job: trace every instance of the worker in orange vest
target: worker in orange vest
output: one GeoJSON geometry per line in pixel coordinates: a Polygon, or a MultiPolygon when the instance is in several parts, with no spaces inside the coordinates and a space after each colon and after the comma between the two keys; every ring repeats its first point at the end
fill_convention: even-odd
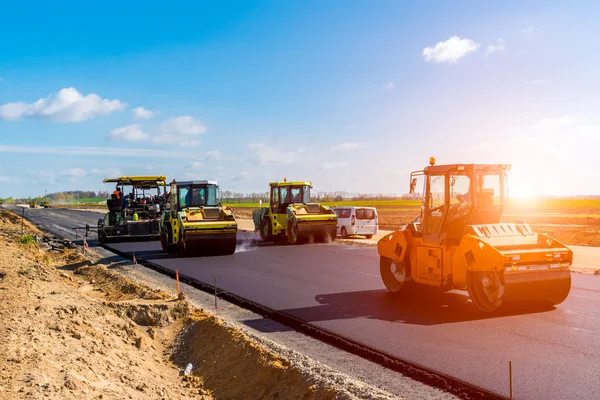
{"type": "Polygon", "coordinates": [[[121,199],[121,192],[119,187],[117,186],[115,190],[112,194],[117,198],[115,199],[121,199]]]}

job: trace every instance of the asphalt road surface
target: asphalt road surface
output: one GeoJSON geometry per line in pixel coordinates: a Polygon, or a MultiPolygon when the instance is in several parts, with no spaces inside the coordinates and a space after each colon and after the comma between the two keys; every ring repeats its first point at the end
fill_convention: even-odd
{"type": "MultiPolygon", "coordinates": [[[[599,398],[600,388],[600,277],[573,273],[572,290],[566,301],[556,307],[529,306],[525,308],[511,308],[493,317],[476,311],[463,291],[440,294],[425,293],[414,297],[397,297],[386,291],[381,281],[376,249],[336,244],[319,244],[298,246],[276,245],[257,245],[251,242],[254,234],[246,233],[241,236],[236,254],[230,256],[214,257],[180,258],[162,253],[159,242],[138,242],[110,244],[113,249],[130,254],[134,252],[138,260],[145,259],[170,269],[178,269],[180,274],[211,285],[216,274],[219,288],[275,310],[280,311],[326,330],[403,359],[443,373],[508,397],[508,360],[513,362],[513,393],[516,399],[584,399],[599,398]]],[[[46,221],[46,225],[71,228],[88,218],[95,225],[99,214],[55,209],[51,210],[30,210],[30,219],[46,221]]],[[[584,260],[591,264],[600,264],[600,249],[587,249],[584,260]]],[[[247,325],[260,326],[260,321],[247,321],[247,325]]]]}

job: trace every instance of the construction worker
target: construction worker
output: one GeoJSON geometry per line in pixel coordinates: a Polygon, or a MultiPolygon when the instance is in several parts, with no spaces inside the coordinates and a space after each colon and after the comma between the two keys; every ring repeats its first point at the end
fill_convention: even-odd
{"type": "Polygon", "coordinates": [[[115,190],[112,194],[114,195],[116,199],[121,199],[121,192],[119,187],[117,186],[115,190]]]}

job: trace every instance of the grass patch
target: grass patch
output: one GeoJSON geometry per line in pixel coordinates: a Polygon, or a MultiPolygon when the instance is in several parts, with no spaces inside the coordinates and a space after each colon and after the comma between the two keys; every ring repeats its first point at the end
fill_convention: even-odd
{"type": "MultiPolygon", "coordinates": [[[[335,206],[350,206],[373,207],[421,207],[421,200],[356,200],[354,201],[326,202],[321,202],[320,204],[332,207],[335,206]]],[[[228,203],[222,205],[234,208],[259,208],[259,203],[228,203]]],[[[263,206],[267,206],[269,202],[263,202],[263,206]]],[[[315,199],[313,202],[320,202],[315,199]]]]}
{"type": "Polygon", "coordinates": [[[20,242],[23,244],[27,244],[34,243],[35,241],[35,239],[30,235],[25,235],[21,237],[20,242]]]}

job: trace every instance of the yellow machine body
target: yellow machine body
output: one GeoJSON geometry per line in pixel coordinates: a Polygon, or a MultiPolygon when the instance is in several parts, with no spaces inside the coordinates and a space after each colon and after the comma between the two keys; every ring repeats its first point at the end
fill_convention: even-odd
{"type": "Polygon", "coordinates": [[[260,233],[261,238],[265,241],[287,240],[290,244],[297,244],[315,242],[331,242],[335,240],[337,233],[337,215],[330,208],[317,203],[311,202],[310,193],[313,184],[309,181],[300,181],[288,182],[285,178],[283,182],[270,182],[270,201],[269,205],[253,211],[252,215],[256,231],[260,233]]]}
{"type": "Polygon", "coordinates": [[[171,182],[170,207],[162,214],[160,223],[162,248],[166,251],[178,251],[182,256],[206,254],[228,255],[234,253],[236,248],[238,224],[230,208],[221,206],[218,200],[218,187],[215,181],[204,181],[171,182]],[[196,191],[200,197],[196,199],[193,195],[196,191]]]}
{"type": "Polygon", "coordinates": [[[425,179],[423,208],[420,215],[400,230],[387,235],[378,241],[378,252],[380,256],[380,272],[385,285],[391,292],[400,292],[405,284],[417,284],[438,287],[444,291],[456,289],[468,291],[472,301],[481,311],[492,312],[507,302],[529,300],[537,300],[558,304],[565,300],[571,288],[570,268],[573,260],[573,252],[561,242],[546,235],[533,232],[528,224],[502,223],[500,219],[506,202],[506,165],[450,165],[436,166],[432,166],[411,175],[411,193],[415,188],[414,176],[423,175],[425,179]],[[465,195],[455,192],[452,187],[459,178],[463,181],[463,187],[475,195],[465,201],[465,195]],[[498,184],[499,196],[493,200],[492,189],[486,188],[485,180],[490,177],[498,184]],[[444,193],[438,192],[436,201],[433,185],[444,193]]]}

